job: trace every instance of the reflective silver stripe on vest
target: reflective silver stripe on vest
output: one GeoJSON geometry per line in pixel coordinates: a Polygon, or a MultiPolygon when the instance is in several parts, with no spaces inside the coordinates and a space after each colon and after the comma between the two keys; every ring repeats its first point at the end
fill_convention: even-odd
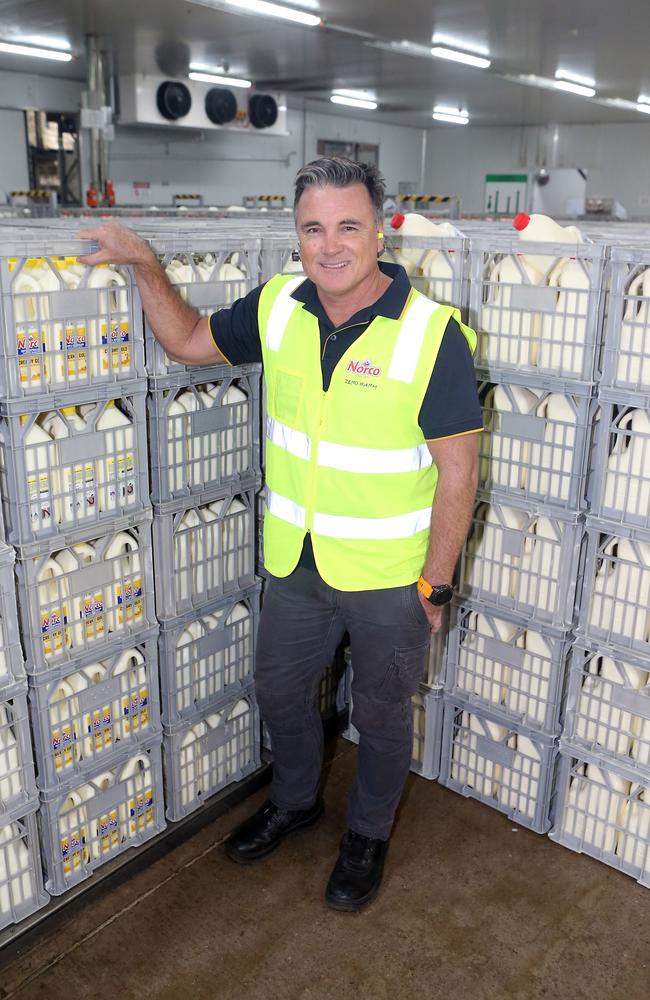
{"type": "Polygon", "coordinates": [[[306,513],[305,509],[287,498],[271,490],[267,486],[266,493],[266,505],[269,512],[280,519],[285,521],[299,528],[304,529],[306,522],[306,513]]]}
{"type": "Polygon", "coordinates": [[[314,533],[333,538],[343,538],[359,540],[383,540],[407,538],[429,528],[431,519],[431,506],[415,512],[384,518],[362,518],[315,513],[314,518],[314,533]]]}
{"type": "Polygon", "coordinates": [[[311,441],[308,435],[287,426],[279,421],[267,416],[266,427],[267,440],[293,455],[304,460],[309,461],[311,449],[311,441]]]}
{"type": "Polygon", "coordinates": [[[266,345],[268,349],[276,352],[279,351],[286,328],[294,310],[299,304],[297,300],[291,298],[292,292],[306,279],[303,275],[288,281],[279,292],[271,308],[268,320],[266,334],[266,345]]]}
{"type": "Polygon", "coordinates": [[[387,377],[407,383],[412,383],[414,377],[427,327],[431,317],[439,305],[423,295],[416,295],[402,320],[390,364],[387,377]]]}
{"type": "Polygon", "coordinates": [[[373,449],[348,446],[327,442],[320,442],[318,449],[318,465],[354,473],[387,474],[417,471],[432,465],[433,461],[426,443],[413,448],[397,449],[373,449]]]}

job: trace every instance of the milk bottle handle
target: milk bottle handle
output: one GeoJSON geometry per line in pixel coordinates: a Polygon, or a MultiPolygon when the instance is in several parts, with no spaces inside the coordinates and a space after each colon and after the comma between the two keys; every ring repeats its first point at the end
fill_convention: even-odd
{"type": "Polygon", "coordinates": [[[127,762],[120,773],[119,778],[119,782],[129,777],[133,777],[137,773],[146,774],[150,769],[150,763],[149,758],[145,755],[138,755],[127,762]]]}

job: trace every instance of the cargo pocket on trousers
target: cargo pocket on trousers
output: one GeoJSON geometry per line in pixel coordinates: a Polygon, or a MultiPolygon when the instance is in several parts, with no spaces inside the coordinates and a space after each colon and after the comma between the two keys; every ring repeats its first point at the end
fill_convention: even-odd
{"type": "Polygon", "coordinates": [[[425,641],[413,647],[399,647],[394,650],[394,655],[390,665],[377,693],[377,699],[388,702],[397,702],[409,698],[417,691],[419,683],[424,680],[427,651],[429,647],[429,641],[428,636],[425,641]]]}

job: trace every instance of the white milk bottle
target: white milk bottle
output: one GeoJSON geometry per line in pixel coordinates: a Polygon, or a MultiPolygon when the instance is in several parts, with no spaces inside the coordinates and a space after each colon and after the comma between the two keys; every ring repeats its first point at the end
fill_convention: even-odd
{"type": "Polygon", "coordinates": [[[203,562],[199,561],[198,565],[194,565],[194,550],[197,543],[195,539],[199,538],[199,552],[201,545],[201,534],[203,523],[195,508],[189,508],[181,518],[176,528],[174,538],[174,582],[177,601],[182,603],[189,601],[195,593],[202,593],[204,589],[204,569],[203,562]]]}
{"type": "Polygon", "coordinates": [[[496,366],[535,366],[540,332],[540,314],[534,310],[521,307],[519,286],[536,286],[543,283],[543,274],[519,254],[504,257],[495,264],[488,277],[488,302],[482,306],[479,324],[480,328],[478,357],[496,366]]]}
{"type": "Polygon", "coordinates": [[[88,644],[104,638],[106,629],[105,612],[105,594],[101,585],[80,592],[75,582],[75,575],[78,570],[93,563],[96,557],[96,550],[90,543],[82,542],[56,553],[55,558],[66,574],[72,592],[70,596],[72,645],[81,649],[87,648],[88,644]]]}
{"type": "Polygon", "coordinates": [[[452,747],[451,777],[465,787],[472,788],[484,797],[493,798],[497,796],[503,770],[502,765],[491,760],[485,755],[491,741],[498,744],[505,744],[508,733],[507,728],[467,712],[462,712],[461,727],[457,730],[452,747]]]}
{"type": "Polygon", "coordinates": [[[624,385],[641,388],[650,386],[650,268],[645,268],[630,284],[627,292],[628,296],[621,328],[620,343],[617,360],[616,380],[624,385]]]}
{"type": "Polygon", "coordinates": [[[508,430],[507,417],[504,421],[501,415],[506,412],[527,415],[533,412],[540,396],[533,391],[516,385],[497,385],[487,394],[485,406],[488,411],[493,410],[490,444],[490,455],[486,462],[489,468],[488,476],[481,481],[491,481],[495,489],[525,490],[528,485],[527,481],[530,450],[533,446],[508,430]],[[502,424],[506,429],[502,431],[502,424]]]}
{"type": "Polygon", "coordinates": [[[184,422],[184,439],[183,444],[185,456],[186,476],[183,486],[195,487],[205,482],[204,476],[205,470],[202,460],[202,440],[201,435],[194,436],[191,414],[200,410],[199,394],[188,387],[177,399],[184,409],[186,414],[184,422]]]}
{"type": "Polygon", "coordinates": [[[220,476],[221,480],[229,479],[247,470],[249,464],[248,459],[249,435],[248,429],[249,409],[248,397],[237,385],[231,385],[222,396],[221,405],[225,407],[230,407],[231,418],[227,427],[221,431],[221,465],[220,476]]]}
{"type": "Polygon", "coordinates": [[[468,551],[469,585],[483,594],[490,594],[508,598],[516,596],[518,592],[518,583],[521,560],[519,556],[504,552],[504,541],[509,530],[524,531],[529,517],[525,512],[501,504],[497,507],[485,504],[479,508],[479,515],[484,518],[483,531],[472,538],[468,551]]]}
{"type": "Polygon", "coordinates": [[[575,727],[576,735],[596,751],[600,750],[627,757],[630,751],[634,726],[634,718],[631,713],[618,707],[616,703],[616,694],[625,688],[637,690],[644,685],[647,673],[627,664],[618,664],[610,657],[600,654],[590,659],[590,672],[583,679],[576,715],[575,727]]]}
{"type": "Polygon", "coordinates": [[[116,739],[128,739],[132,733],[140,733],[150,727],[149,689],[145,657],[138,649],[132,648],[123,652],[115,666],[114,675],[122,677],[120,697],[113,703],[113,717],[115,721],[116,739]]]}
{"type": "Polygon", "coordinates": [[[38,573],[38,595],[43,654],[46,659],[56,658],[71,645],[70,617],[71,607],[68,577],[56,558],[50,557],[38,573]]]}
{"type": "Polygon", "coordinates": [[[168,488],[172,494],[184,490],[188,485],[192,485],[191,472],[189,459],[190,449],[190,433],[188,412],[184,404],[186,391],[182,391],[167,407],[168,477],[168,488]]]}
{"type": "Polygon", "coordinates": [[[520,669],[511,671],[511,683],[508,689],[505,703],[508,710],[523,717],[526,724],[544,728],[551,676],[552,658],[552,648],[544,637],[536,631],[528,630],[520,637],[523,650],[520,669]]]}
{"type": "MultiPolygon", "coordinates": [[[[513,220],[513,227],[517,230],[520,239],[529,242],[548,242],[553,243],[580,244],[585,241],[580,230],[574,226],[563,227],[547,216],[540,214],[529,214],[521,212],[513,220]]],[[[553,263],[552,254],[542,254],[526,253],[526,261],[543,274],[548,273],[553,263]]]]}
{"type": "MultiPolygon", "coordinates": [[[[78,382],[88,383],[91,368],[88,347],[88,337],[85,319],[67,319],[64,331],[65,353],[61,352],[57,359],[57,381],[67,384],[78,382]]],[[[69,258],[62,262],[57,263],[57,270],[66,288],[75,289],[79,287],[84,278],[87,268],[69,258]]]]}
{"type": "Polygon", "coordinates": [[[80,689],[74,685],[74,674],[59,681],[51,694],[48,707],[50,734],[50,746],[52,751],[55,771],[61,773],[81,759],[83,730],[76,693],[80,689]]]}
{"type": "Polygon", "coordinates": [[[588,373],[584,371],[587,333],[587,319],[591,278],[588,263],[571,258],[559,262],[548,277],[549,286],[559,288],[554,313],[545,313],[542,318],[537,364],[540,370],[575,378],[588,377],[588,373]]]}
{"type": "Polygon", "coordinates": [[[561,548],[558,525],[548,518],[539,515],[529,527],[524,543],[515,597],[518,603],[528,605],[546,612],[556,608],[558,585],[560,578],[560,562],[561,548]]]}
{"type": "MultiPolygon", "coordinates": [[[[223,685],[223,651],[218,647],[214,652],[198,657],[195,664],[195,687],[197,699],[201,702],[205,702],[215,695],[220,693],[223,685]]],[[[217,616],[206,614],[199,620],[200,630],[200,638],[206,639],[218,629],[219,623],[217,616]]]]}
{"type": "Polygon", "coordinates": [[[618,837],[618,823],[621,807],[630,791],[631,783],[610,771],[604,771],[592,764],[581,766],[581,774],[577,774],[572,778],[562,821],[562,828],[568,835],[578,839],[581,843],[605,852],[614,853],[618,837]]]}
{"type": "MultiPolygon", "coordinates": [[[[56,497],[60,494],[59,476],[54,443],[50,434],[34,421],[22,438],[25,448],[25,462],[27,477],[27,491],[32,531],[36,534],[51,529],[54,523],[53,518],[56,497]]],[[[21,417],[21,423],[25,423],[30,418],[26,415],[21,417]]]]}
{"type": "Polygon", "coordinates": [[[105,458],[99,459],[97,463],[99,486],[98,492],[99,508],[102,513],[127,509],[138,501],[137,479],[134,454],[135,444],[134,437],[135,433],[132,420],[110,399],[96,423],[96,430],[103,432],[105,443],[105,458]]]}
{"type": "Polygon", "coordinates": [[[91,785],[85,784],[71,791],[63,802],[59,818],[59,830],[60,846],[64,875],[67,876],[90,863],[92,835],[88,820],[87,808],[85,803],[94,796],[94,790],[91,785]]]}
{"type": "MultiPolygon", "coordinates": [[[[103,855],[116,850],[120,843],[120,829],[118,809],[114,804],[101,810],[90,822],[91,849],[93,859],[99,859],[103,855]]],[[[96,796],[100,801],[100,807],[102,793],[113,787],[115,783],[115,775],[113,771],[107,771],[93,778],[83,789],[78,788],[76,792],[81,792],[87,796],[86,801],[96,796]]],[[[93,810],[96,815],[98,807],[95,805],[93,810]]]]}
{"type": "Polygon", "coordinates": [[[205,718],[206,733],[220,731],[221,735],[217,745],[205,750],[202,756],[202,769],[206,786],[211,790],[215,790],[227,781],[233,768],[232,764],[237,762],[237,746],[231,747],[227,744],[228,724],[228,710],[224,708],[221,712],[213,713],[205,718]]]}
{"type": "Polygon", "coordinates": [[[45,355],[46,345],[46,331],[44,311],[46,307],[42,294],[41,286],[28,270],[23,269],[12,282],[12,289],[18,371],[18,376],[21,389],[43,388],[48,381],[48,374],[45,355]]]}
{"type": "MultiPolygon", "coordinates": [[[[9,823],[0,827],[0,917],[5,917],[32,900],[35,895],[35,888],[32,882],[32,867],[28,848],[21,835],[20,826],[16,823],[9,823]]],[[[0,922],[5,923],[4,919],[0,922]]]]}
{"type": "Polygon", "coordinates": [[[141,754],[129,760],[118,776],[119,783],[124,786],[128,797],[125,805],[120,806],[122,825],[122,835],[132,838],[149,828],[153,827],[155,823],[155,813],[150,759],[146,754],[141,754]]]}
{"type": "MultiPolygon", "coordinates": [[[[195,466],[201,472],[198,482],[202,482],[205,486],[219,482],[219,436],[217,432],[199,434],[192,428],[193,455],[195,466]]],[[[214,404],[214,398],[207,386],[197,386],[198,406],[202,410],[211,409],[214,404]]]]}
{"type": "MultiPolygon", "coordinates": [[[[91,710],[85,712],[83,716],[84,744],[84,758],[93,759],[113,746],[113,719],[110,699],[102,699],[100,703],[93,706],[91,710]]],[[[102,663],[97,662],[83,668],[78,674],[78,685],[90,689],[108,680],[108,672],[102,663]]]]}
{"type": "MultiPolygon", "coordinates": [[[[239,602],[233,608],[223,626],[231,639],[230,643],[223,649],[223,683],[224,687],[234,683],[238,678],[237,668],[241,669],[242,661],[242,645],[247,650],[251,636],[252,624],[252,615],[246,604],[239,602]]],[[[215,618],[215,627],[219,626],[215,618]]],[[[213,693],[218,693],[216,689],[213,693]]]]}
{"type": "Polygon", "coordinates": [[[200,516],[203,523],[201,533],[195,535],[195,542],[194,561],[198,567],[203,562],[202,577],[206,592],[206,600],[213,596],[214,589],[222,589],[221,566],[220,562],[222,541],[222,526],[220,512],[222,500],[213,505],[209,504],[199,508],[200,516]]]}
{"type": "Polygon", "coordinates": [[[618,423],[619,432],[616,438],[615,446],[609,457],[605,482],[605,506],[618,511],[624,511],[635,517],[648,521],[650,505],[650,416],[647,410],[633,408],[618,423]]]}
{"type": "Polygon", "coordinates": [[[498,795],[499,802],[507,809],[520,814],[533,821],[540,792],[539,783],[542,767],[542,758],[540,748],[530,738],[513,732],[508,739],[506,745],[515,751],[510,765],[504,765],[498,795]]]}
{"type": "Polygon", "coordinates": [[[417,213],[411,213],[403,214],[398,212],[393,215],[390,222],[391,229],[404,238],[407,247],[402,246],[396,254],[396,262],[405,268],[409,276],[413,276],[423,272],[439,254],[439,249],[434,249],[408,247],[409,238],[424,239],[438,239],[449,234],[446,227],[441,233],[440,227],[425,217],[417,213]]]}
{"type": "Polygon", "coordinates": [[[510,667],[497,659],[486,651],[486,645],[490,648],[491,641],[495,639],[510,644],[517,630],[517,626],[496,618],[488,618],[482,614],[472,611],[468,616],[466,630],[461,643],[456,671],[456,683],[462,690],[466,690],[491,703],[498,706],[504,701],[510,678],[510,667]]]}
{"type": "Polygon", "coordinates": [[[221,290],[224,295],[223,303],[227,305],[231,304],[240,298],[244,297],[246,293],[246,274],[239,268],[230,263],[226,262],[220,268],[218,274],[218,279],[221,284],[221,290]]]}
{"type": "Polygon", "coordinates": [[[17,798],[23,789],[22,767],[15,734],[12,728],[6,705],[0,704],[0,809],[7,810],[13,800],[17,798]]]}
{"type": "Polygon", "coordinates": [[[593,626],[600,630],[604,629],[615,638],[623,636],[627,645],[631,639],[642,643],[649,641],[650,562],[650,544],[637,540],[633,543],[626,539],[613,536],[603,549],[603,560],[594,582],[589,618],[593,626]]]}
{"type": "Polygon", "coordinates": [[[639,877],[650,875],[650,789],[642,786],[632,786],[629,799],[623,802],[619,818],[620,831],[616,848],[616,854],[624,859],[627,865],[639,870],[639,877]]]}
{"type": "Polygon", "coordinates": [[[199,700],[200,677],[203,671],[203,660],[198,657],[196,648],[193,644],[202,637],[203,631],[200,621],[192,621],[187,623],[178,640],[176,652],[175,696],[177,711],[180,713],[189,709],[199,700]]]}
{"type": "Polygon", "coordinates": [[[204,723],[200,722],[190,728],[182,740],[179,755],[179,762],[181,793],[181,803],[184,808],[190,807],[195,804],[200,795],[204,792],[206,786],[203,773],[203,760],[200,750],[200,740],[206,735],[208,731],[204,723]]]}
{"type": "Polygon", "coordinates": [[[570,497],[573,463],[576,446],[577,428],[577,415],[570,399],[559,393],[549,393],[536,407],[536,415],[544,418],[544,428],[543,441],[530,443],[530,469],[529,492],[540,495],[547,502],[568,501],[570,497]]]}
{"type": "MultiPolygon", "coordinates": [[[[223,574],[222,579],[225,587],[231,589],[252,573],[252,567],[250,563],[250,519],[247,507],[235,497],[230,504],[222,523],[222,544],[223,574]]],[[[216,504],[214,508],[219,509],[216,504]]]]}
{"type": "Polygon", "coordinates": [[[92,269],[88,278],[87,287],[101,289],[98,295],[98,319],[89,320],[89,335],[91,351],[91,366],[93,376],[105,378],[110,375],[128,372],[132,366],[129,323],[129,305],[125,278],[113,267],[99,266],[92,269]]]}
{"type": "MultiPolygon", "coordinates": [[[[70,465],[64,465],[57,456],[58,449],[55,444],[54,450],[58,479],[54,507],[56,521],[60,524],[74,523],[95,515],[96,503],[95,468],[92,460],[80,461],[70,465]]],[[[50,411],[41,415],[41,424],[53,440],[68,438],[77,433],[82,434],[87,430],[86,422],[74,406],[62,407],[61,412],[50,411]]]]}
{"type": "Polygon", "coordinates": [[[32,277],[37,281],[40,288],[39,305],[41,318],[43,322],[43,343],[45,351],[46,380],[51,384],[65,385],[67,381],[66,342],[66,334],[61,321],[51,322],[49,318],[51,313],[51,302],[49,293],[58,292],[61,288],[57,275],[43,259],[41,265],[32,269],[32,277]]]}
{"type": "Polygon", "coordinates": [[[138,540],[129,532],[122,531],[115,535],[105,551],[104,561],[109,561],[113,568],[113,576],[114,582],[111,588],[110,602],[107,606],[107,632],[123,631],[127,626],[137,627],[142,624],[144,613],[142,591],[141,565],[138,540]]]}
{"type": "Polygon", "coordinates": [[[198,280],[198,276],[190,265],[179,260],[175,259],[170,262],[165,269],[167,276],[171,283],[177,286],[177,290],[184,301],[187,301],[188,294],[188,290],[187,286],[198,280]]]}

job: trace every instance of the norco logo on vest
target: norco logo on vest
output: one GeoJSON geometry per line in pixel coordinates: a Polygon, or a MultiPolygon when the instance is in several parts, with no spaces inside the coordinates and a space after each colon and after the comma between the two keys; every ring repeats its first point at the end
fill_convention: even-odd
{"type": "Polygon", "coordinates": [[[362,362],[351,360],[347,367],[347,371],[362,375],[377,376],[381,375],[381,368],[373,366],[371,361],[367,360],[362,362]]]}

